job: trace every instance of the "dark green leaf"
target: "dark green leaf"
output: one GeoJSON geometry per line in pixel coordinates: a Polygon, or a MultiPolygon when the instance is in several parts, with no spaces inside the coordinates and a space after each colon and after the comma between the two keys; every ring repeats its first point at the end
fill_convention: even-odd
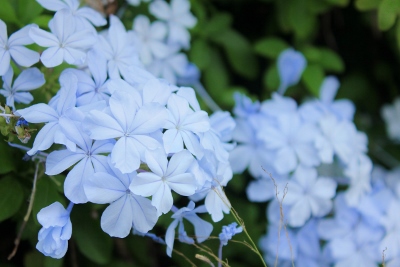
{"type": "Polygon", "coordinates": [[[24,196],[22,187],[18,181],[12,176],[6,176],[0,180],[0,222],[14,215],[19,209],[23,201],[24,196]]]}
{"type": "Polygon", "coordinates": [[[339,55],[337,55],[334,51],[327,49],[320,49],[320,63],[323,68],[328,71],[339,72],[343,72],[344,70],[344,64],[342,60],[339,55]]]}
{"type": "Polygon", "coordinates": [[[194,63],[200,70],[204,70],[209,64],[211,61],[211,49],[208,43],[203,39],[197,39],[192,45],[190,52],[190,61],[194,63]]]}
{"type": "MultiPolygon", "coordinates": [[[[10,0],[2,0],[1,2],[0,15],[0,19],[7,23],[15,23],[19,25],[20,26],[22,26],[22,24],[17,18],[14,8],[10,2],[10,0]]],[[[9,36],[12,33],[8,33],[9,36]]]]}
{"type": "Polygon", "coordinates": [[[282,51],[287,48],[288,48],[288,46],[286,42],[279,38],[273,37],[269,37],[271,38],[265,38],[259,41],[255,44],[254,49],[256,53],[271,59],[276,59],[280,53],[282,51]]]}
{"type": "Polygon", "coordinates": [[[270,91],[275,91],[278,89],[280,82],[277,66],[276,65],[272,65],[264,74],[264,84],[268,89],[270,91]]]}
{"type": "Polygon", "coordinates": [[[26,24],[30,23],[33,19],[37,17],[42,13],[43,9],[43,8],[37,1],[25,0],[18,0],[18,4],[17,13],[20,20],[25,24],[26,24]]]}
{"type": "Polygon", "coordinates": [[[400,9],[400,1],[396,0],[381,0],[383,1],[379,4],[378,13],[378,25],[380,30],[387,30],[393,26],[396,20],[397,15],[400,9]]]}
{"type": "Polygon", "coordinates": [[[48,24],[49,22],[52,18],[52,16],[48,15],[41,15],[39,16],[34,18],[32,22],[36,24],[41,28],[47,29],[48,28],[48,24]]]}
{"type": "Polygon", "coordinates": [[[73,236],[75,240],[80,251],[84,255],[89,259],[94,262],[98,264],[106,264],[110,262],[111,258],[112,246],[112,242],[111,237],[104,233],[100,227],[100,219],[94,219],[90,216],[91,212],[87,207],[81,206],[75,206],[72,214],[73,232],[73,236]]]}
{"type": "Polygon", "coordinates": [[[302,40],[305,39],[311,35],[315,29],[316,23],[316,16],[311,13],[307,8],[302,1],[292,1],[292,3],[287,7],[289,11],[289,22],[296,35],[297,38],[302,40]]]}
{"type": "Polygon", "coordinates": [[[253,52],[252,48],[250,44],[244,36],[233,30],[226,30],[218,35],[213,37],[213,40],[221,45],[227,55],[229,61],[235,72],[245,77],[250,79],[254,78],[257,74],[257,70],[258,68],[256,58],[253,52]]]}
{"type": "Polygon", "coordinates": [[[15,163],[16,159],[13,156],[13,148],[10,147],[7,143],[2,140],[0,140],[0,150],[3,155],[7,155],[3,157],[1,157],[0,164],[0,174],[4,174],[9,172],[15,170],[15,163]]]}
{"type": "Polygon", "coordinates": [[[379,5],[382,0],[356,0],[355,5],[360,11],[366,11],[368,10],[377,9],[379,5]]]}
{"type": "Polygon", "coordinates": [[[305,48],[300,49],[300,50],[303,54],[307,60],[308,63],[319,63],[321,59],[321,54],[320,49],[319,49],[315,47],[310,46],[306,46],[305,48]]]}
{"type": "Polygon", "coordinates": [[[210,52],[213,60],[212,64],[210,64],[208,68],[204,70],[205,87],[209,93],[210,92],[211,96],[218,100],[219,93],[220,93],[228,87],[228,74],[226,69],[219,54],[215,50],[211,50],[210,52]]]}
{"type": "Polygon", "coordinates": [[[343,7],[348,5],[349,1],[350,0],[324,0],[327,2],[334,5],[343,7]]]}
{"type": "Polygon", "coordinates": [[[321,66],[313,64],[309,64],[306,68],[302,76],[302,80],[305,84],[308,90],[314,95],[318,97],[320,88],[321,85],[325,75],[323,70],[321,66]]]}
{"type": "Polygon", "coordinates": [[[48,176],[44,176],[37,181],[36,193],[34,202],[33,207],[33,215],[36,222],[37,222],[37,218],[36,217],[38,212],[43,208],[57,201],[64,205],[64,207],[66,207],[65,202],[65,198],[61,196],[58,192],[57,186],[48,176]]]}
{"type": "Polygon", "coordinates": [[[202,32],[205,36],[209,36],[218,34],[226,30],[230,30],[227,28],[229,28],[232,22],[232,18],[230,14],[226,13],[217,13],[216,15],[211,18],[202,30],[202,32]]]}

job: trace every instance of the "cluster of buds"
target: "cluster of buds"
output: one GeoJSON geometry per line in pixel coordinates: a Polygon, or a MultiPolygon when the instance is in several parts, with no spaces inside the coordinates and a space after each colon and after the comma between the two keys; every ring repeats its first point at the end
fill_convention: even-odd
{"type": "Polygon", "coordinates": [[[0,106],[0,109],[4,112],[0,114],[0,130],[2,135],[8,137],[7,141],[12,142],[16,136],[22,143],[28,143],[31,137],[31,132],[35,131],[35,129],[30,129],[27,121],[23,118],[19,116],[13,114],[12,110],[6,104],[4,107],[0,106]]]}

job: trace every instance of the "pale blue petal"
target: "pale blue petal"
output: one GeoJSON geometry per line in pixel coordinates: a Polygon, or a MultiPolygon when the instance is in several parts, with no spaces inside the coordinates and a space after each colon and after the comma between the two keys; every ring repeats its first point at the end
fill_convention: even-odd
{"type": "Polygon", "coordinates": [[[140,155],[135,145],[133,138],[122,136],[116,143],[113,149],[111,154],[112,164],[117,168],[123,173],[130,173],[138,169],[140,165],[140,155]]]}
{"type": "Polygon", "coordinates": [[[279,55],[277,64],[278,66],[278,71],[280,79],[279,93],[283,95],[286,89],[290,86],[297,84],[305,68],[307,63],[305,57],[301,53],[294,50],[290,48],[285,50],[279,55]]]}
{"type": "Polygon", "coordinates": [[[151,151],[149,150],[145,152],[145,157],[147,166],[151,169],[152,172],[161,177],[166,176],[168,163],[167,156],[163,150],[161,149],[151,151]]]}
{"type": "Polygon", "coordinates": [[[205,205],[207,209],[207,210],[211,215],[213,221],[216,222],[220,221],[224,217],[223,212],[228,213],[229,213],[230,209],[230,203],[225,194],[221,189],[221,187],[218,187],[211,190],[210,191],[207,195],[205,199],[205,205]]]}
{"type": "Polygon", "coordinates": [[[110,110],[114,117],[118,122],[121,126],[124,132],[130,132],[134,119],[135,119],[136,101],[134,98],[134,96],[125,91],[119,90],[114,92],[109,100],[110,110]]]}
{"type": "Polygon", "coordinates": [[[58,115],[54,109],[47,105],[42,103],[38,104],[36,104],[27,108],[19,110],[16,111],[16,113],[23,117],[25,120],[31,123],[41,123],[45,122],[58,121],[58,115]]]}
{"type": "Polygon", "coordinates": [[[164,106],[167,104],[168,99],[171,95],[171,91],[168,86],[157,79],[150,79],[149,81],[145,83],[142,90],[143,90],[143,99],[144,103],[156,102],[164,106]]]}
{"type": "Polygon", "coordinates": [[[59,97],[56,110],[57,110],[58,114],[63,114],[69,109],[76,106],[76,95],[78,80],[76,76],[71,72],[66,71],[61,74],[59,80],[61,87],[59,91],[59,97]]]}
{"type": "Polygon", "coordinates": [[[111,139],[107,140],[103,140],[95,141],[92,146],[91,150],[92,154],[110,153],[112,150],[116,142],[114,139],[111,139]]]}
{"type": "Polygon", "coordinates": [[[251,181],[246,190],[247,196],[250,202],[265,202],[271,199],[275,196],[275,190],[274,186],[272,182],[265,179],[258,179],[260,180],[251,181]]]}
{"type": "Polygon", "coordinates": [[[327,76],[323,81],[321,86],[320,89],[320,97],[321,101],[325,104],[330,104],[334,99],[340,86],[340,83],[338,79],[334,76],[327,76]]]}
{"type": "Polygon", "coordinates": [[[183,174],[178,174],[167,178],[167,183],[171,189],[178,193],[179,194],[185,196],[189,196],[194,194],[196,190],[197,186],[195,177],[192,174],[188,173],[181,173],[183,174]]]}
{"type": "Polygon", "coordinates": [[[66,47],[62,48],[63,52],[63,57],[64,61],[70,64],[80,65],[85,63],[86,59],[86,52],[84,52],[78,49],[71,47],[67,46],[69,47],[66,47]]]}
{"type": "Polygon", "coordinates": [[[65,44],[67,48],[73,48],[79,50],[83,50],[88,49],[92,46],[93,46],[97,39],[96,37],[91,30],[83,30],[76,32],[69,36],[65,44]]]}
{"type": "Polygon", "coordinates": [[[158,189],[156,193],[152,196],[152,205],[156,208],[159,213],[168,213],[172,207],[173,203],[172,193],[170,188],[166,183],[162,183],[162,184],[158,189]]]}
{"type": "Polygon", "coordinates": [[[183,130],[184,129],[188,131],[191,131],[195,133],[204,132],[208,131],[210,129],[210,125],[208,115],[205,111],[198,111],[186,117],[185,117],[184,121],[181,126],[183,130]]]}
{"type": "Polygon", "coordinates": [[[193,224],[197,241],[198,242],[200,243],[208,239],[213,229],[213,228],[212,224],[200,218],[195,214],[191,213],[185,216],[185,218],[191,222],[193,224]]]}
{"type": "Polygon", "coordinates": [[[103,155],[92,155],[91,158],[92,163],[94,167],[95,172],[109,172],[110,168],[108,161],[108,157],[103,155]]]}
{"type": "Polygon", "coordinates": [[[39,53],[38,53],[27,48],[23,46],[12,46],[14,47],[10,47],[9,52],[11,56],[15,61],[18,64],[25,67],[29,67],[38,62],[40,57],[39,53]]]}
{"type": "Polygon", "coordinates": [[[111,236],[114,237],[124,238],[129,234],[132,227],[133,221],[133,217],[131,204],[128,195],[125,195],[109,205],[105,210],[102,215],[101,220],[101,226],[102,230],[111,236]]]}
{"type": "Polygon", "coordinates": [[[141,107],[137,112],[130,132],[133,134],[146,134],[151,133],[163,128],[164,124],[168,117],[167,109],[159,104],[155,103],[148,103],[141,107]]]}
{"type": "Polygon", "coordinates": [[[19,103],[28,104],[33,101],[33,97],[30,93],[26,92],[19,92],[14,94],[14,98],[15,102],[19,103]]]}
{"type": "Polygon", "coordinates": [[[98,27],[99,26],[103,26],[107,24],[107,20],[105,18],[104,19],[100,13],[91,8],[85,7],[81,7],[75,14],[83,17],[90,21],[92,24],[98,27]]]}
{"type": "Polygon", "coordinates": [[[0,48],[0,76],[4,75],[10,67],[10,58],[11,60],[10,54],[8,50],[4,50],[0,48]]]}
{"type": "Polygon", "coordinates": [[[39,27],[35,24],[29,24],[17,31],[12,34],[11,35],[8,41],[10,48],[14,46],[22,46],[30,44],[34,43],[33,42],[29,35],[29,32],[32,27],[39,27]]]}
{"type": "Polygon", "coordinates": [[[61,9],[65,8],[69,9],[69,7],[64,1],[58,0],[37,0],[37,1],[40,5],[46,9],[53,11],[57,11],[61,9]]]}
{"type": "Polygon", "coordinates": [[[51,47],[42,52],[40,59],[44,66],[45,66],[48,68],[50,68],[58,66],[63,62],[64,56],[64,49],[62,49],[58,47],[51,47]]]}
{"type": "Polygon", "coordinates": [[[44,75],[36,68],[31,68],[23,71],[21,73],[14,82],[13,87],[14,90],[19,91],[27,91],[41,87],[45,82],[44,75]]]}
{"type": "Polygon", "coordinates": [[[48,32],[43,30],[36,27],[32,27],[29,32],[29,35],[34,42],[39,45],[45,47],[55,47],[59,46],[59,41],[57,37],[51,33],[48,32]]]}
{"type": "Polygon", "coordinates": [[[44,172],[48,175],[54,175],[58,174],[62,172],[73,165],[77,162],[81,160],[86,156],[82,150],[77,150],[78,153],[69,151],[70,150],[57,150],[59,151],[54,151],[50,153],[47,157],[46,162],[46,172],[44,172]]]}
{"type": "Polygon", "coordinates": [[[124,136],[123,130],[116,120],[110,116],[102,112],[96,110],[92,110],[94,111],[89,112],[83,123],[84,124],[84,128],[88,131],[91,138],[97,140],[101,140],[124,136]]]}
{"type": "Polygon", "coordinates": [[[300,227],[304,225],[306,221],[310,218],[311,214],[311,208],[307,200],[307,198],[303,197],[305,198],[300,198],[292,207],[287,217],[288,217],[288,221],[291,227],[300,227]]]}
{"type": "Polygon", "coordinates": [[[154,195],[157,191],[163,184],[161,177],[150,172],[142,172],[144,173],[139,173],[132,181],[129,187],[129,188],[134,194],[146,197],[154,195]]]}
{"type": "Polygon", "coordinates": [[[202,158],[203,154],[203,149],[199,141],[199,139],[194,133],[187,131],[181,131],[181,135],[184,141],[184,143],[186,147],[192,154],[198,158],[202,158]]]}
{"type": "Polygon", "coordinates": [[[61,227],[65,225],[69,219],[69,216],[66,216],[68,213],[61,203],[57,202],[55,202],[50,205],[40,210],[37,215],[38,222],[45,228],[54,227],[58,226],[61,227]]]}
{"type": "Polygon", "coordinates": [[[86,152],[89,152],[92,144],[92,141],[86,133],[82,130],[81,123],[73,121],[65,117],[61,117],[59,121],[60,126],[62,131],[68,139],[77,145],[86,152]]]}
{"type": "Polygon", "coordinates": [[[180,133],[176,128],[173,128],[168,130],[163,133],[163,140],[164,148],[166,153],[175,153],[183,150],[184,146],[182,137],[180,133]]]}
{"type": "Polygon", "coordinates": [[[127,194],[126,191],[127,189],[123,183],[116,177],[107,173],[102,172],[95,173],[87,179],[84,185],[84,190],[89,201],[95,203],[100,204],[111,203],[117,200],[127,194]]]}
{"type": "Polygon", "coordinates": [[[156,223],[158,219],[157,211],[155,207],[152,205],[150,200],[146,198],[132,194],[130,194],[130,198],[132,210],[133,218],[133,227],[139,231],[145,233],[152,229],[156,223]]]}
{"type": "Polygon", "coordinates": [[[51,122],[47,124],[40,130],[35,139],[32,149],[27,152],[27,154],[32,156],[33,155],[38,151],[42,151],[47,149],[53,144],[55,135],[58,130],[59,132],[59,126],[57,122],[51,122]]]}
{"type": "Polygon", "coordinates": [[[168,3],[164,1],[155,1],[150,4],[149,9],[150,13],[159,19],[163,20],[167,20],[170,18],[171,14],[171,12],[168,3]]]}
{"type": "Polygon", "coordinates": [[[94,170],[91,161],[87,158],[85,158],[76,165],[74,167],[68,174],[64,183],[64,193],[67,198],[74,203],[86,203],[88,200],[85,193],[84,189],[84,185],[87,179],[94,174],[94,170]]]}
{"type": "Polygon", "coordinates": [[[175,237],[175,229],[177,226],[179,222],[179,220],[174,220],[169,226],[167,229],[165,236],[165,242],[167,246],[167,255],[171,257],[171,256],[173,249],[175,237]]]}
{"type": "Polygon", "coordinates": [[[178,153],[174,154],[171,158],[169,162],[167,171],[165,172],[165,176],[169,177],[172,176],[180,174],[185,173],[193,162],[194,158],[191,153],[186,150],[183,150],[178,153]]]}

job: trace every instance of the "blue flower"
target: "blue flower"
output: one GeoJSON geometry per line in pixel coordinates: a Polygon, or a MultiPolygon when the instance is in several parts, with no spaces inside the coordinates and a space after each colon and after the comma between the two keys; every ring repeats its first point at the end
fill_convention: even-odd
{"type": "Polygon", "coordinates": [[[307,64],[306,60],[302,54],[290,48],[285,50],[279,55],[278,60],[278,69],[280,80],[280,85],[278,91],[282,96],[288,87],[297,84],[307,64]]]}
{"type": "Polygon", "coordinates": [[[235,222],[225,226],[223,226],[222,231],[219,235],[219,237],[221,244],[226,245],[227,245],[229,240],[231,240],[233,236],[243,231],[243,229],[241,226],[237,227],[237,223],[235,222]]]}
{"type": "Polygon", "coordinates": [[[60,202],[55,202],[49,206],[41,209],[37,215],[38,222],[44,227],[39,231],[38,238],[39,242],[37,243],[36,248],[45,255],[54,258],[58,259],[62,258],[65,254],[68,248],[68,241],[71,237],[72,231],[72,225],[70,219],[70,213],[74,204],[71,202],[66,211],[60,202]]]}

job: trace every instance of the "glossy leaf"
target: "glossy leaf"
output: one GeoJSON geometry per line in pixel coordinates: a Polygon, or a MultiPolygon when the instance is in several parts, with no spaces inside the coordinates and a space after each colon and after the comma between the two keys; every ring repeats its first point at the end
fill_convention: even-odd
{"type": "Polygon", "coordinates": [[[77,244],[79,251],[89,259],[94,262],[101,265],[109,263],[111,259],[112,245],[112,241],[110,237],[105,233],[101,230],[99,218],[95,219],[90,216],[91,212],[87,207],[80,206],[76,207],[75,206],[71,216],[73,227],[73,237],[77,244]]]}
{"type": "Polygon", "coordinates": [[[254,47],[255,52],[260,55],[267,57],[267,58],[276,59],[281,52],[285,49],[289,47],[287,43],[281,39],[279,38],[273,37],[269,37],[271,38],[265,38],[257,42],[256,43],[254,47]]]}
{"type": "Polygon", "coordinates": [[[6,176],[0,180],[0,221],[7,219],[14,215],[19,209],[23,201],[24,195],[23,190],[21,185],[15,177],[11,176],[6,176]]]}

